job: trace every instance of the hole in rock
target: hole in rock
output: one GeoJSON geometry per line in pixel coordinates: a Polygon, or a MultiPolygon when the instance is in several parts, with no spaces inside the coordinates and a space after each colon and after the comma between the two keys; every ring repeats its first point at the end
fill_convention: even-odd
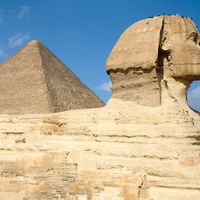
{"type": "Polygon", "coordinates": [[[188,104],[192,109],[197,111],[200,112],[200,81],[193,81],[190,85],[187,92],[187,100],[188,104]]]}

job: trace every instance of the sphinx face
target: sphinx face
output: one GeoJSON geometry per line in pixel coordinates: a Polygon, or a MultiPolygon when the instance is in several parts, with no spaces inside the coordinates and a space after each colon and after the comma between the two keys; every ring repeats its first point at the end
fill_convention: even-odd
{"type": "Polygon", "coordinates": [[[167,50],[167,46],[170,50],[170,54],[172,61],[172,65],[171,67],[173,72],[173,76],[188,79],[194,80],[196,79],[200,79],[200,37],[198,33],[198,31],[195,25],[191,19],[189,18],[185,18],[178,16],[165,16],[164,19],[164,32],[165,32],[167,36],[165,41],[163,41],[163,50],[167,50]]]}

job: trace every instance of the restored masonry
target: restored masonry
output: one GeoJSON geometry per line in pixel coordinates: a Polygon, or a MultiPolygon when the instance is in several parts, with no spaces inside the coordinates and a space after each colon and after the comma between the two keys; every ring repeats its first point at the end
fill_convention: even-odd
{"type": "MultiPolygon", "coordinates": [[[[200,37],[197,29],[190,18],[178,16],[160,16],[142,20],[129,27],[121,36],[108,57],[106,69],[112,81],[112,97],[104,107],[100,107],[102,103],[94,97],[94,105],[100,108],[82,109],[74,109],[73,104],[68,111],[56,113],[13,115],[0,115],[0,200],[87,200],[200,200],[200,115],[189,108],[186,99],[187,88],[192,81],[200,79],[200,49],[199,45],[200,37]]],[[[62,111],[63,106],[66,101],[59,97],[59,86],[62,91],[62,83],[54,84],[51,80],[64,73],[61,69],[57,75],[49,69],[55,57],[46,53],[47,49],[42,49],[42,61],[36,57],[32,60],[37,66],[44,66],[44,73],[39,73],[40,67],[35,73],[46,77],[47,85],[35,92],[41,93],[39,105],[59,109],[54,111],[62,111]],[[58,94],[52,96],[57,90],[58,94]]],[[[16,106],[8,108],[11,113],[16,111],[16,106]]],[[[37,81],[39,87],[44,85],[39,83],[45,80],[41,78],[37,81]]],[[[17,52],[19,58],[15,62],[25,57],[17,52]]],[[[71,74],[76,81],[80,83],[78,79],[71,74]]],[[[30,44],[24,48],[32,48],[30,44]]],[[[2,105],[1,110],[7,107],[2,105]]],[[[72,103],[76,101],[72,99],[72,103]]]]}

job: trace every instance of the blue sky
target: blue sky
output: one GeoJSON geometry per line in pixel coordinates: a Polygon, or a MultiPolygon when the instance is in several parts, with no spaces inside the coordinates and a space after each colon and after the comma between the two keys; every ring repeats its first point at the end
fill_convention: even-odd
{"type": "MultiPolygon", "coordinates": [[[[112,48],[121,34],[128,26],[141,19],[151,16],[163,14],[179,14],[192,17],[197,26],[200,27],[200,0],[40,0],[0,0],[0,64],[25,44],[32,39],[38,39],[44,44],[59,58],[89,87],[102,99],[107,102],[111,95],[109,88],[110,82],[105,70],[105,62],[112,48]]],[[[190,87],[188,100],[193,107],[200,111],[200,82],[197,82],[190,87]]]]}

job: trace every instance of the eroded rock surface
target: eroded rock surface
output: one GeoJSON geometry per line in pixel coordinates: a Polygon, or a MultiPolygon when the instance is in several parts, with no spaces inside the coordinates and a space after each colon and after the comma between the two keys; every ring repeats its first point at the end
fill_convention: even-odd
{"type": "MultiPolygon", "coordinates": [[[[142,20],[129,27],[122,35],[113,49],[107,61],[107,72],[110,76],[112,81],[112,87],[113,97],[125,100],[130,100],[136,102],[137,104],[149,106],[157,106],[161,104],[164,99],[161,91],[163,86],[168,87],[171,92],[175,93],[173,84],[175,81],[175,87],[183,87],[185,84],[186,91],[192,80],[200,79],[200,53],[199,36],[198,31],[193,21],[189,18],[178,16],[161,16],[142,20]]],[[[174,94],[175,96],[180,94],[174,94]]],[[[185,99],[185,93],[183,98],[185,99]]]]}
{"type": "MultiPolygon", "coordinates": [[[[156,65],[154,67],[146,65],[133,68],[124,73],[128,69],[114,69],[109,72],[113,83],[113,96],[104,108],[77,110],[51,114],[6,116],[0,115],[0,200],[30,200],[42,199],[85,200],[190,200],[200,200],[200,118],[199,113],[194,112],[187,106],[185,91],[192,78],[197,79],[199,75],[197,70],[195,74],[191,69],[186,75],[178,73],[169,60],[160,59],[161,68],[156,65]],[[139,96],[141,90],[149,102],[136,99],[132,92],[138,92],[139,96]],[[127,84],[130,88],[117,88],[117,80],[127,84]],[[142,79],[151,85],[152,90],[146,90],[149,85],[138,84],[142,79]],[[112,80],[115,73],[116,83],[112,80]],[[123,93],[127,98],[121,98],[123,93]],[[157,102],[152,104],[152,98],[157,102]]],[[[156,17],[142,21],[144,25],[148,22],[153,26],[151,30],[156,34],[164,17],[156,17]]],[[[166,49],[160,44],[164,44],[165,38],[162,43],[157,42],[155,52],[149,60],[153,60],[157,54],[162,58],[161,48],[166,49]]],[[[179,24],[180,17],[165,16],[166,24],[171,20],[179,24]]],[[[172,50],[167,51],[170,55],[174,55],[172,50]]],[[[183,18],[183,20],[191,20],[183,18]]]]}

